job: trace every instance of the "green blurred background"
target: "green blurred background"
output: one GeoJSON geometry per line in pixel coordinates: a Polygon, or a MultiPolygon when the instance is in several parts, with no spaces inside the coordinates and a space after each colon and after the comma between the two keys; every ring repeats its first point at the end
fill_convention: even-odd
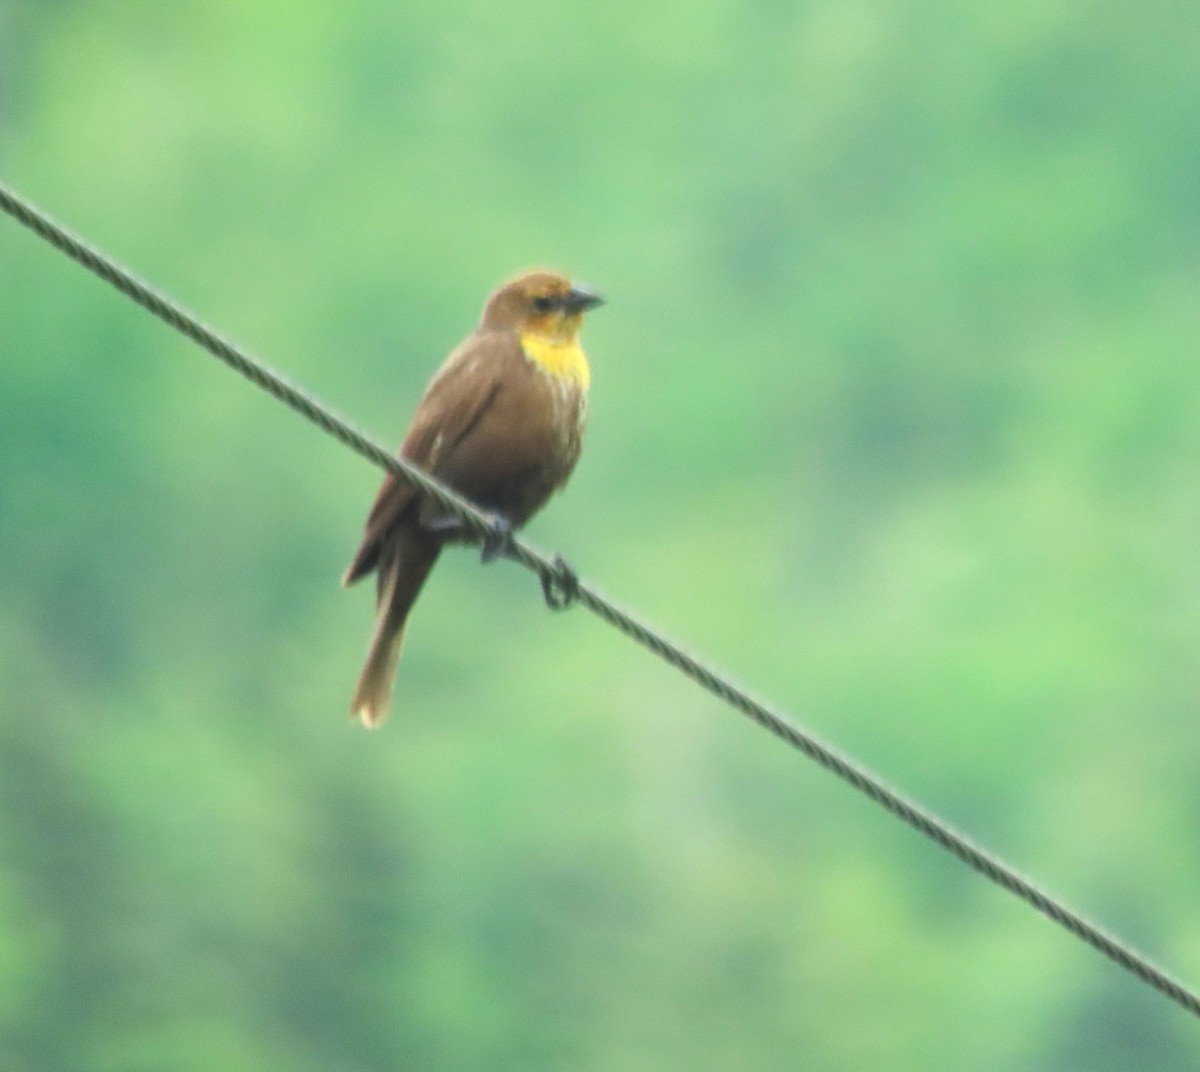
{"type": "MultiPolygon", "coordinates": [[[[572,485],[530,528],[530,537],[839,744],[1192,982],[1200,982],[1200,33],[1194,3],[1091,0],[603,3],[0,0],[0,175],[387,442],[397,442],[429,375],[503,277],[537,263],[560,266],[609,294],[585,334],[594,370],[589,440],[572,485]]],[[[499,1070],[1200,1070],[1200,1030],[1191,1019],[587,616],[547,614],[533,577],[461,552],[444,557],[413,619],[391,724],[369,736],[344,716],[370,628],[371,592],[337,588],[380,475],[17,227],[0,219],[0,1062],[3,1072],[499,1070]]]]}

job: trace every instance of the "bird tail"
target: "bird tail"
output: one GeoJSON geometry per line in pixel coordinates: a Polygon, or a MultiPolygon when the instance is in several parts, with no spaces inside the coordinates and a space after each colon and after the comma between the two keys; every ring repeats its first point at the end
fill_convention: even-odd
{"type": "Polygon", "coordinates": [[[365,663],[351,706],[351,715],[360,719],[365,727],[374,728],[380,726],[387,716],[389,699],[409,613],[441,550],[441,543],[418,532],[415,537],[402,535],[380,561],[376,622],[365,663]]]}

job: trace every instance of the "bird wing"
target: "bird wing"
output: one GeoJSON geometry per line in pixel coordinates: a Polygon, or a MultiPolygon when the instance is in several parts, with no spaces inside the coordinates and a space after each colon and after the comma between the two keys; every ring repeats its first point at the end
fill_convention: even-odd
{"type": "MultiPolygon", "coordinates": [[[[504,356],[521,353],[519,341],[506,333],[476,333],[451,354],[436,373],[424,395],[399,453],[402,458],[439,479],[446,479],[446,463],[455,456],[499,394],[504,356]]],[[[390,472],[385,477],[368,515],[363,541],[343,579],[344,586],[353,583],[377,567],[382,539],[417,500],[417,491],[409,481],[390,472]]]]}

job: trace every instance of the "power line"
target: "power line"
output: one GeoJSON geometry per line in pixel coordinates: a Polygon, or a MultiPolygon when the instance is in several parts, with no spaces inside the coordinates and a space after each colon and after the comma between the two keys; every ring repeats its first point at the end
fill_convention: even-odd
{"type": "Polygon", "coordinates": [[[794,724],[788,717],[752,697],[749,693],[581,581],[561,558],[549,558],[509,532],[497,520],[360,432],[324,405],[200,322],[194,315],[120,266],[0,182],[0,209],[68,256],[375,465],[411,482],[460,520],[471,536],[502,548],[505,554],[539,576],[548,603],[557,608],[576,602],[805,755],[992,882],[1011,893],[1186,1010],[1200,1018],[1200,996],[1114,936],[1071,909],[933,814],[891,787],[878,776],[794,724]]]}

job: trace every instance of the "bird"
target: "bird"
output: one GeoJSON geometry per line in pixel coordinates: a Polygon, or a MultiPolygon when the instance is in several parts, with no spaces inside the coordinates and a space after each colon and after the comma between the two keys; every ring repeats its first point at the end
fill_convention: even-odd
{"type": "MultiPolygon", "coordinates": [[[[584,313],[604,303],[600,293],[556,271],[540,270],[523,273],[495,289],[486,300],[478,326],[446,359],[430,381],[399,450],[401,457],[497,518],[498,531],[510,533],[524,525],[569,478],[581,453],[591,372],[579,338],[584,313]]],[[[363,540],[342,580],[346,587],[375,572],[377,577],[375,626],[350,712],[368,728],[379,727],[387,717],[394,676],[410,612],[443,547],[469,538],[459,523],[402,476],[387,474],[366,519],[363,540]]],[[[485,544],[485,559],[497,551],[485,544]]]]}

